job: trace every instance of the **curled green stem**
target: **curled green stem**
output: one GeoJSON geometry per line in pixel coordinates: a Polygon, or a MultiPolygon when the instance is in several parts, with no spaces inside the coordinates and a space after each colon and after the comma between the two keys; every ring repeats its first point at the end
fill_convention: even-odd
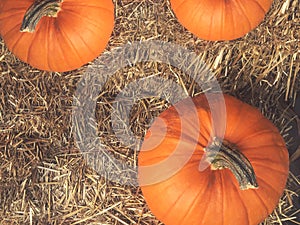
{"type": "Polygon", "coordinates": [[[250,162],[236,147],[229,143],[225,141],[221,141],[219,138],[215,137],[208,147],[205,148],[206,155],[206,159],[211,165],[211,170],[215,170],[227,168],[233,173],[239,184],[241,190],[254,189],[258,188],[258,186],[254,170],[250,162]]]}
{"type": "Polygon", "coordinates": [[[28,8],[23,18],[22,24],[20,30],[22,32],[29,32],[31,33],[35,31],[37,25],[41,19],[41,18],[45,16],[52,17],[56,17],[58,13],[61,9],[61,6],[62,0],[35,0],[33,4],[28,8]]]}

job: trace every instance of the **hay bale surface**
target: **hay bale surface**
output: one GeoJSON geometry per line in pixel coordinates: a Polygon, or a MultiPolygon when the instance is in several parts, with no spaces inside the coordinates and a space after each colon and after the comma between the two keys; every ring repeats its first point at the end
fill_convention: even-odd
{"type": "MultiPolygon", "coordinates": [[[[174,43],[196,53],[199,59],[209,67],[224,91],[256,107],[279,128],[290,150],[295,146],[297,136],[290,132],[296,125],[296,113],[293,108],[300,90],[300,78],[299,74],[300,62],[300,12],[298,0],[275,0],[265,19],[259,26],[244,37],[233,41],[217,42],[204,41],[197,38],[180,25],[173,13],[167,0],[147,1],[125,1],[115,0],[115,28],[101,60],[97,59],[77,70],[61,73],[40,71],[20,61],[9,52],[1,39],[0,46],[0,212],[1,224],[154,224],[161,224],[149,210],[138,187],[130,185],[124,185],[108,180],[109,174],[102,176],[97,173],[110,167],[109,171],[115,171],[119,169],[109,157],[116,159],[125,164],[134,167],[137,162],[138,145],[127,145],[119,141],[116,134],[124,132],[124,127],[113,127],[111,121],[113,108],[125,99],[115,99],[129,83],[155,76],[176,82],[188,95],[193,96],[206,91],[194,82],[192,78],[175,66],[171,66],[167,63],[153,62],[142,62],[120,69],[105,82],[96,100],[96,126],[100,140],[110,154],[102,161],[87,161],[78,146],[74,138],[72,118],[74,94],[80,81],[91,67],[108,65],[106,59],[110,57],[113,49],[136,41],[157,40],[174,43]]],[[[299,206],[296,205],[300,195],[300,182],[296,175],[291,173],[285,192],[273,214],[269,216],[263,224],[299,224],[299,206]]],[[[168,98],[164,99],[154,97],[142,99],[134,105],[130,115],[130,126],[125,128],[137,137],[142,139],[152,119],[170,105],[168,98]]],[[[195,70],[202,74],[202,67],[193,66],[195,70]]],[[[297,161],[296,153],[292,161],[297,161]]],[[[182,57],[183,63],[189,60],[182,57]]]]}

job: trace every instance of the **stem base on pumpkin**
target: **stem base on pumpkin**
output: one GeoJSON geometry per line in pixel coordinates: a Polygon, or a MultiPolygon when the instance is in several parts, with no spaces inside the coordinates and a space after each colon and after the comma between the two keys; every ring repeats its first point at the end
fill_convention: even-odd
{"type": "Polygon", "coordinates": [[[35,0],[33,4],[29,7],[24,16],[20,30],[22,32],[30,32],[30,33],[34,32],[38,23],[41,19],[41,18],[45,16],[52,17],[56,17],[58,13],[61,9],[61,6],[62,0],[35,0]]]}
{"type": "Polygon", "coordinates": [[[250,162],[236,147],[224,140],[218,139],[220,138],[215,137],[209,146],[205,149],[206,155],[206,159],[211,165],[211,170],[217,170],[227,168],[231,170],[238,182],[241,190],[254,189],[258,188],[258,186],[253,168],[250,162]]]}

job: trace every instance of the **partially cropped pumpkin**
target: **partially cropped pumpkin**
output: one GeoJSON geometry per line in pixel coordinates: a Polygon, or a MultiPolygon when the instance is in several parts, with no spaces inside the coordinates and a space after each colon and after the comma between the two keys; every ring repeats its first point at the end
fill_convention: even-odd
{"type": "Polygon", "coordinates": [[[138,173],[141,190],[150,209],[157,218],[167,225],[256,225],[265,219],[274,209],[278,203],[286,184],[289,170],[288,152],[283,139],[276,127],[256,109],[229,95],[224,95],[226,110],[226,114],[217,113],[216,121],[212,121],[212,108],[216,110],[220,109],[222,98],[214,97],[208,102],[204,95],[191,98],[199,121],[191,121],[192,106],[188,103],[188,99],[182,100],[162,113],[154,121],[146,135],[138,157],[138,173]],[[171,175],[170,171],[185,158],[184,154],[190,154],[186,163],[171,175]],[[222,127],[217,125],[226,121],[223,132],[222,127]],[[182,109],[179,114],[176,108],[182,109]],[[189,132],[182,132],[182,128],[189,132]],[[200,127],[200,132],[196,131],[200,127]]]}
{"type": "Polygon", "coordinates": [[[43,70],[61,72],[76,69],[87,63],[97,57],[105,48],[111,35],[114,25],[114,6],[111,0],[11,0],[1,0],[0,7],[0,33],[9,50],[17,56],[18,58],[36,68],[43,70]]]}
{"type": "Polygon", "coordinates": [[[202,39],[215,41],[218,40],[231,40],[239,38],[243,36],[256,27],[262,22],[272,3],[272,0],[170,0],[171,6],[179,22],[194,34],[202,39]]]}

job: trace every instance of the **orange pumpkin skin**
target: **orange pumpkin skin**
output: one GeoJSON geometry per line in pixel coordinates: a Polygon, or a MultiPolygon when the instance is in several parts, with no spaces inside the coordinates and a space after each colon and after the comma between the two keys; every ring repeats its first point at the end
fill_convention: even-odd
{"type": "Polygon", "coordinates": [[[231,40],[240,38],[259,25],[272,5],[272,0],[170,0],[172,8],[179,22],[190,31],[198,37],[202,39],[214,41],[219,40],[231,40]]]}
{"type": "Polygon", "coordinates": [[[61,72],[76,69],[96,58],[105,48],[111,35],[114,25],[114,6],[111,0],[64,0],[61,4],[61,9],[55,17],[50,17],[44,16],[38,23],[34,32],[20,32],[22,21],[26,11],[33,4],[34,0],[1,0],[0,9],[0,33],[9,50],[21,60],[36,68],[43,70],[61,72]]]}
{"type": "MultiPolygon", "coordinates": [[[[190,110],[184,99],[177,104],[187,108],[181,113],[181,121],[177,112],[173,106],[162,113],[153,123],[147,133],[138,158],[139,169],[138,174],[142,192],[150,209],[157,218],[167,225],[230,225],[234,224],[245,225],[256,225],[265,219],[276,207],[285,187],[289,169],[288,153],[283,139],[275,126],[256,109],[228,95],[224,95],[227,115],[220,118],[226,120],[226,126],[224,139],[236,145],[239,151],[243,153],[251,163],[255,172],[258,185],[258,189],[241,190],[236,179],[229,169],[213,170],[208,166],[204,171],[199,171],[199,164],[204,154],[204,149],[208,144],[211,136],[218,136],[222,131],[218,130],[218,126],[214,126],[214,132],[212,132],[211,111],[206,99],[202,94],[193,98],[199,119],[200,129],[200,134],[198,138],[180,136],[182,121],[189,118],[190,110]],[[161,167],[153,168],[151,172],[145,173],[139,168],[153,165],[162,162],[169,157],[180,159],[181,155],[171,155],[180,142],[185,143],[183,151],[190,147],[193,148],[192,140],[198,143],[188,162],[174,175],[160,182],[147,185],[143,185],[149,176],[158,177],[164,176],[164,171],[161,167]]],[[[195,129],[191,120],[189,124],[185,124],[186,128],[195,129]]],[[[217,99],[211,105],[218,106],[221,102],[217,99]]]]}

